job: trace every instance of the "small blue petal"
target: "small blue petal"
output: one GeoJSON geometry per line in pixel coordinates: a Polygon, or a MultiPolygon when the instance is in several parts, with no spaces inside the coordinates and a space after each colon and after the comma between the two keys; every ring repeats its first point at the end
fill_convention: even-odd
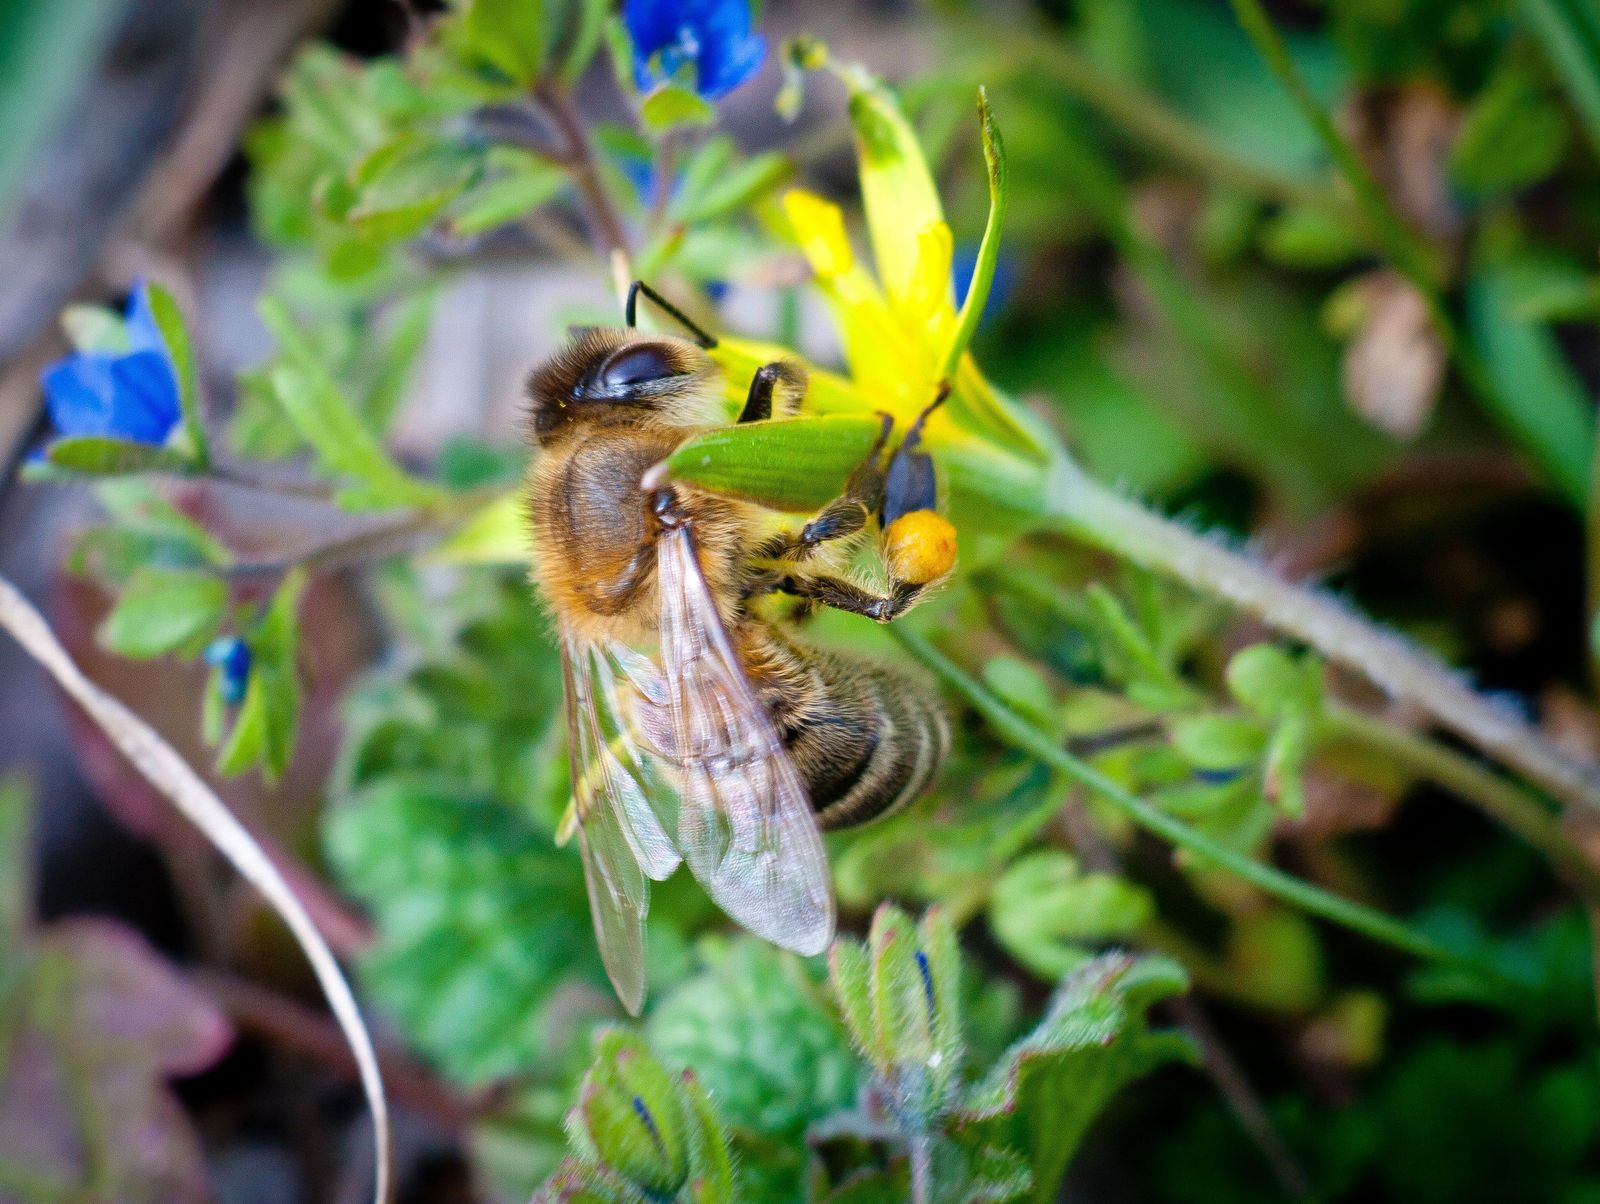
{"type": "Polygon", "coordinates": [[[97,353],[73,355],[51,365],[43,372],[41,379],[50,419],[61,435],[103,435],[111,433],[112,355],[97,353]]]}
{"type": "Polygon", "coordinates": [[[124,353],[86,352],[73,355],[48,367],[41,377],[49,414],[58,434],[65,436],[106,436],[155,445],[163,445],[181,419],[181,406],[175,368],[150,309],[148,291],[142,284],[135,289],[126,313],[130,350],[124,353]]]}
{"type": "Polygon", "coordinates": [[[1236,767],[1217,769],[1196,769],[1193,775],[1196,780],[1206,785],[1226,785],[1239,779],[1248,771],[1248,767],[1236,767]]]}
{"type": "Polygon", "coordinates": [[[170,365],[164,355],[151,351],[142,351],[117,358],[110,364],[113,389],[111,400],[112,426],[114,433],[131,440],[158,445],[164,443],[182,416],[177,386],[170,365]]]}
{"type": "Polygon", "coordinates": [[[720,304],[729,294],[731,287],[728,281],[721,279],[711,279],[703,282],[703,289],[708,299],[714,304],[720,304]]]}
{"type": "Polygon", "coordinates": [[[237,637],[224,637],[213,641],[205,650],[204,657],[206,662],[220,669],[220,691],[225,701],[230,705],[238,705],[245,696],[253,658],[249,645],[237,637]]]}
{"type": "Polygon", "coordinates": [[[130,296],[125,313],[125,319],[130,352],[153,351],[158,352],[165,357],[168,353],[166,342],[154,317],[149,298],[149,289],[145,282],[137,281],[130,296]]]}
{"type": "Polygon", "coordinates": [[[673,77],[682,66],[693,65],[696,75],[695,89],[703,98],[715,100],[729,92],[755,74],[765,56],[766,40],[751,30],[749,0],[627,0],[623,15],[635,49],[635,81],[642,90],[648,90],[673,77]],[[652,60],[658,63],[658,69],[651,69],[652,60]]]}

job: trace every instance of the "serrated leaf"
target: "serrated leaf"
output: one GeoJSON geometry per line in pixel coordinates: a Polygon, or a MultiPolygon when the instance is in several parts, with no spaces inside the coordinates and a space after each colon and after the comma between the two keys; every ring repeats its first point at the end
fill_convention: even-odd
{"type": "Polygon", "coordinates": [[[1036,974],[1051,981],[1058,980],[1093,956],[1095,944],[1132,937],[1153,914],[1153,904],[1146,890],[1113,874],[1083,873],[1074,858],[1060,850],[1049,849],[1033,852],[1014,863],[996,884],[990,898],[989,915],[995,937],[1005,949],[1036,974]]]}
{"type": "Polygon", "coordinates": [[[722,428],[686,441],[667,460],[672,478],[693,483],[709,490],[755,501],[768,508],[799,513],[813,511],[839,495],[851,471],[862,462],[881,430],[881,421],[872,415],[830,415],[749,423],[722,428]]]}
{"type": "Polygon", "coordinates": [[[1178,1033],[1148,1031],[1144,1012],[1152,1002],[1187,989],[1185,974],[1175,962],[1163,957],[1133,957],[1118,954],[1102,956],[1075,971],[1058,989],[1041,1024],[1011,1048],[967,1096],[951,1123],[952,1135],[966,1148],[977,1151],[990,1146],[1022,1152],[1029,1161],[1034,1181],[1032,1198],[1042,1204],[1055,1199],[1065,1169],[1091,1123],[1123,1086],[1169,1060],[1196,1058],[1192,1045],[1178,1033]]]}
{"type": "Polygon", "coordinates": [[[797,958],[752,938],[740,937],[715,952],[708,968],[668,993],[649,1015],[647,1034],[651,1048],[666,1064],[691,1066],[731,1127],[766,1137],[797,1137],[811,1121],[853,1104],[862,1073],[848,1037],[797,958]]]}
{"type": "Polygon", "coordinates": [[[196,650],[215,634],[227,606],[228,594],[225,582],[210,572],[149,567],[137,571],[128,581],[115,606],[97,632],[101,645],[123,656],[145,660],[183,649],[196,650]]]}
{"type": "Polygon", "coordinates": [[[412,1042],[455,1079],[473,1085],[545,1066],[549,1051],[546,1008],[560,984],[574,979],[599,987],[605,980],[596,950],[578,857],[552,848],[546,834],[525,815],[439,775],[392,774],[340,802],[324,825],[325,850],[344,884],[370,910],[380,939],[361,965],[361,976],[377,1005],[394,1019],[412,1042]]]}

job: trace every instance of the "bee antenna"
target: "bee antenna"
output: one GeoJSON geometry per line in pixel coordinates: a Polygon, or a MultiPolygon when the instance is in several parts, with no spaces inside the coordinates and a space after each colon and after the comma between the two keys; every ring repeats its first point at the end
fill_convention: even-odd
{"type": "Polygon", "coordinates": [[[637,301],[639,294],[643,294],[673,318],[686,330],[693,335],[695,340],[702,349],[709,350],[717,347],[717,340],[691,319],[679,308],[642,280],[635,279],[630,285],[625,302],[625,323],[630,330],[637,327],[637,301]]]}

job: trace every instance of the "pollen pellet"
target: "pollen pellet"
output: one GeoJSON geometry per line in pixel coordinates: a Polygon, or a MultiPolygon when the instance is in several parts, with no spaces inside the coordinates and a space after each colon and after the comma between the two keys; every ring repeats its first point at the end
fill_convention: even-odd
{"type": "Polygon", "coordinates": [[[916,585],[926,584],[948,573],[955,563],[957,544],[955,527],[935,511],[923,509],[909,512],[894,520],[887,529],[884,536],[885,554],[891,574],[897,580],[916,585]]]}

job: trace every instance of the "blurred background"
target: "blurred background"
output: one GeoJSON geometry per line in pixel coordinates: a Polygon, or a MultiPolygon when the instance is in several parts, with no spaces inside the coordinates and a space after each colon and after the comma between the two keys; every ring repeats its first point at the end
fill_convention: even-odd
{"type": "MultiPolygon", "coordinates": [[[[1380,250],[1326,149],[1224,0],[1037,0],[1033,3],[765,0],[758,21],[774,50],[752,81],[719,101],[719,124],[745,154],[776,150],[808,187],[849,202],[856,178],[841,91],[813,86],[792,122],[775,113],[781,39],[806,31],[897,84],[939,179],[962,281],[981,237],[987,192],[970,120],[973,87],[986,84],[1006,135],[1011,193],[1004,248],[975,350],[990,377],[1058,431],[1090,472],[1196,527],[1228,532],[1289,579],[1321,583],[1432,649],[1581,762],[1598,760],[1593,400],[1600,385],[1600,17],[1585,0],[1272,0],[1266,6],[1302,79],[1377,183],[1472,358],[1463,370],[1415,285],[1380,250]]],[[[1099,1121],[1061,1190],[1069,1200],[1442,1199],[1600,1200],[1600,1093],[1587,916],[1538,856],[1437,786],[1360,759],[1308,769],[1303,812],[1253,830],[1291,871],[1427,923],[1534,984],[1514,1005],[1413,976],[1355,936],[1200,890],[1221,919],[1154,944],[1184,960],[1207,1012],[1177,1018],[1215,1052],[1212,1075],[1172,1066],[1130,1087],[1099,1121]]],[[[403,54],[442,5],[398,0],[4,0],[0,5],[0,550],[0,569],[38,602],[89,675],[153,722],[196,764],[210,764],[197,719],[211,672],[202,661],[124,659],[94,638],[115,597],[69,553],[103,512],[92,490],[17,473],[48,431],[39,373],[70,349],[57,318],[71,304],[119,304],[141,277],[165,282],[187,316],[211,420],[251,448],[251,372],[275,353],[256,298],[281,283],[298,236],[274,216],[296,182],[269,145],[285,70],[313,40],[362,63],[403,54]]],[[[546,840],[550,819],[513,831],[487,819],[416,820],[414,860],[379,864],[405,808],[329,834],[324,810],[395,757],[384,719],[430,700],[418,727],[457,747],[402,754],[440,767],[482,756],[524,788],[551,762],[549,658],[517,660],[542,629],[514,571],[478,584],[469,606],[440,578],[380,571],[318,574],[300,602],[300,732],[285,773],[214,779],[300,889],[336,951],[362,965],[396,1108],[405,1204],[522,1199],[555,1164],[583,1050],[575,1034],[610,1007],[578,916],[579,980],[524,982],[534,895],[470,914],[470,858],[439,879],[482,972],[410,964],[384,891],[430,869],[426,849],[476,841],[485,859],[546,840]],[[429,658],[468,631],[504,674],[490,694],[429,658]],[[462,1020],[536,994],[540,1039],[462,1020]],[[424,629],[433,608],[458,607],[447,635],[424,629]],[[457,991],[451,1013],[428,1014],[421,1000],[457,991]]],[[[262,905],[9,641],[0,641],[0,788],[32,800],[31,836],[7,830],[34,929],[119,948],[97,1004],[110,1016],[147,1014],[171,1050],[87,1089],[129,1118],[126,1140],[172,1154],[183,1175],[72,1195],[0,1170],[0,1201],[210,1199],[236,1204],[363,1199],[371,1167],[354,1069],[298,952],[262,905]]],[[[445,450],[487,478],[514,479],[520,453],[520,381],[572,319],[610,306],[573,203],[561,201],[519,236],[413,247],[434,282],[426,305],[384,315],[396,460],[434,465],[445,450]]],[[[734,238],[708,245],[689,277],[725,285],[698,299],[732,329],[791,332],[819,363],[840,354],[817,301],[783,288],[788,265],[734,238]]],[[[233,548],[268,563],[329,530],[318,499],[202,480],[175,487],[179,508],[233,548]]],[[[986,973],[972,1012],[998,1050],[1052,981],[990,910],[967,931],[967,956],[986,973]]],[[[0,1058],[0,1167],[17,1147],[79,1159],[71,1105],[0,1058]]],[[[951,901],[950,866],[930,854],[913,884],[884,867],[888,839],[837,846],[847,925],[859,930],[878,897],[951,901]]],[[[1062,698],[1099,672],[1076,627],[1016,618],[998,594],[988,615],[1062,698]]],[[[1205,677],[1264,630],[1187,603],[1184,669],[1205,677]]],[[[599,59],[572,92],[588,119],[621,121],[628,105],[599,59]]],[[[695,983],[690,937],[712,923],[693,902],[681,936],[663,938],[661,981],[695,983]]],[[[821,1038],[765,1084],[766,1101],[806,1096],[784,1073],[817,1082],[831,1047],[821,1038]]],[[[1034,547],[1068,588],[1115,570],[1087,552],[1034,547]]],[[[1170,873],[1153,887],[1160,908],[1192,914],[1191,888],[1170,873]]],[[[948,787],[924,814],[944,823],[983,777],[948,787]]],[[[1166,853],[1117,836],[1123,856],[1168,874],[1166,853]]],[[[1042,838],[1094,865],[1069,825],[1042,838]]],[[[714,1012],[692,995],[657,1030],[714,1012]]],[[[798,1104],[772,1131],[798,1132],[816,1118],[798,1104]]],[[[518,873],[550,873],[537,849],[518,873]]]]}

